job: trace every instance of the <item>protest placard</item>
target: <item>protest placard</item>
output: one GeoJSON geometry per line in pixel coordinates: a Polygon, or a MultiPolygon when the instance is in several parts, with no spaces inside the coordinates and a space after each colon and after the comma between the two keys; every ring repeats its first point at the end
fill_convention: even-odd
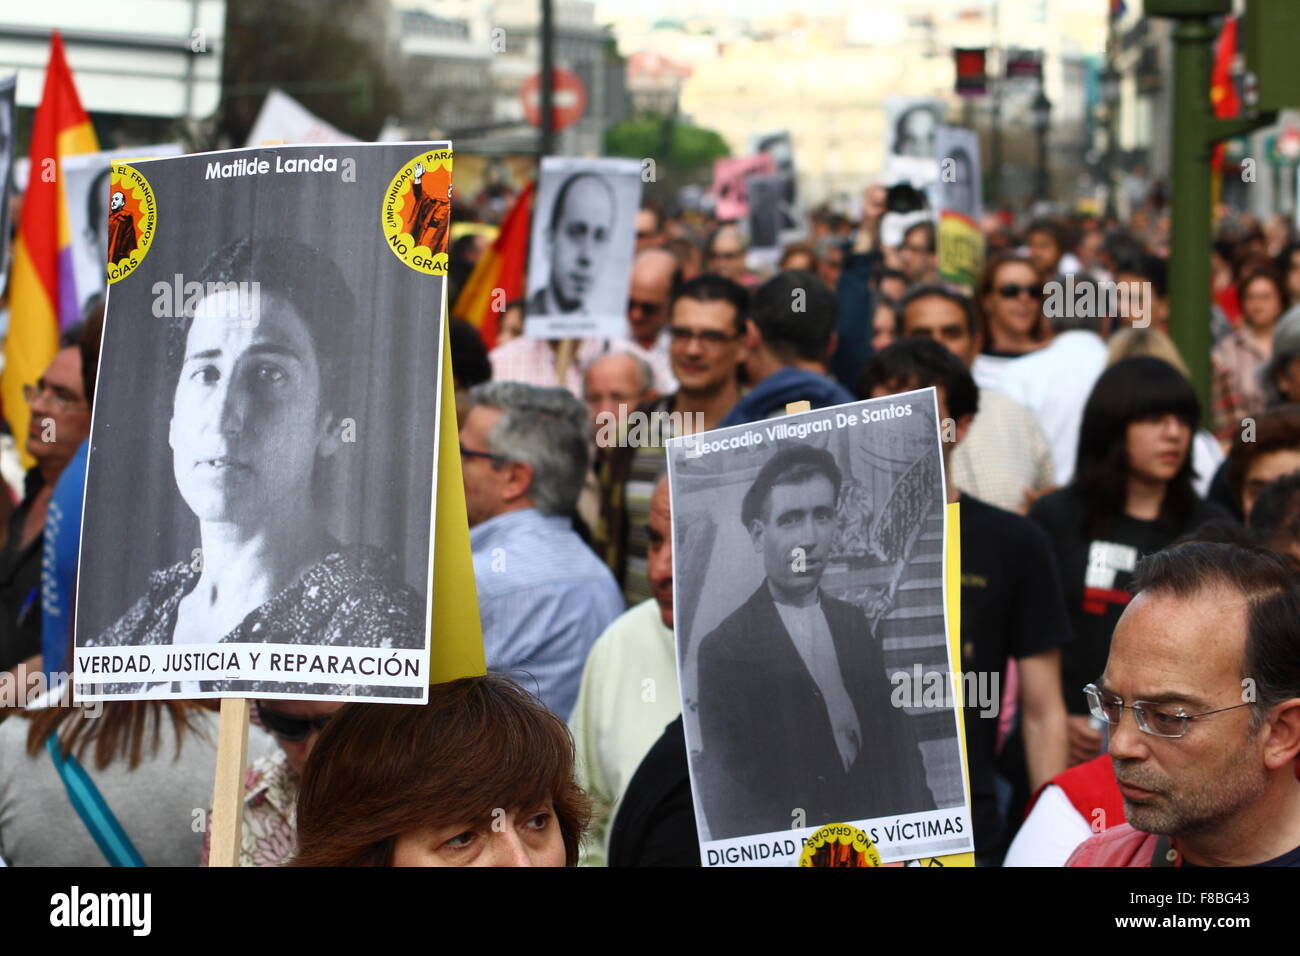
{"type": "Polygon", "coordinates": [[[582,159],[547,157],[542,160],[530,235],[525,336],[545,339],[590,338],[621,338],[627,336],[627,296],[636,235],[635,223],[642,187],[640,162],[628,159],[582,159]]]}
{"type": "Polygon", "coordinates": [[[775,174],[775,164],[771,155],[763,152],[751,156],[718,158],[714,163],[713,181],[710,191],[714,201],[714,215],[719,221],[746,220],[749,214],[749,203],[746,182],[751,177],[775,174]]]}
{"type": "Polygon", "coordinates": [[[933,388],[674,439],[667,446],[674,529],[674,605],[683,720],[704,865],[796,865],[810,836],[830,823],[859,829],[883,863],[968,854],[972,847],[967,786],[949,609],[957,590],[944,584],[948,523],[937,410],[933,388]]]}
{"type": "Polygon", "coordinates": [[[74,679],[78,699],[264,697],[421,701],[429,673],[435,472],[443,388],[444,288],[452,154],[448,143],[409,143],[249,149],[114,165],[109,232],[109,296],[94,405],[78,586],[74,679]]]}
{"type": "Polygon", "coordinates": [[[7,287],[9,242],[11,230],[10,221],[9,195],[14,186],[13,172],[16,142],[15,109],[16,74],[0,78],[0,200],[0,254],[0,294],[7,287]]]}
{"type": "Polygon", "coordinates": [[[179,155],[182,151],[180,144],[170,143],[64,156],[60,162],[69,229],[71,260],[77,299],[82,311],[94,297],[105,291],[105,264],[108,248],[108,228],[111,205],[110,186],[111,164],[113,160],[147,159],[179,155]]]}
{"type": "Polygon", "coordinates": [[[942,100],[928,97],[893,96],[885,98],[885,151],[884,174],[888,183],[907,182],[920,189],[935,182],[938,175],[935,148],[935,134],[945,117],[946,106],[942,100]]]}
{"type": "Polygon", "coordinates": [[[976,131],[941,125],[935,137],[939,174],[936,186],[939,209],[938,250],[939,279],[962,288],[969,294],[974,294],[982,272],[984,240],[980,228],[982,211],[979,140],[976,131]]]}

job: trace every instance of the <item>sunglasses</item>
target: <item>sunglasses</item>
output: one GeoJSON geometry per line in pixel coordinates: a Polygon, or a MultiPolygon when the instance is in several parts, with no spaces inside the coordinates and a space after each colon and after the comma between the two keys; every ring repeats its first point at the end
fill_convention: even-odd
{"type": "Polygon", "coordinates": [[[329,714],[307,717],[298,717],[264,707],[258,700],[255,705],[259,719],[263,726],[277,738],[291,742],[304,742],[313,731],[320,733],[333,715],[329,714]]]}
{"type": "Polygon", "coordinates": [[[1023,285],[1012,283],[1000,285],[997,289],[999,296],[1005,299],[1014,299],[1022,294],[1026,294],[1032,298],[1042,299],[1043,295],[1041,288],[1037,286],[1029,285],[1023,285]]]}
{"type": "Polygon", "coordinates": [[[658,315],[662,309],[660,303],[642,301],[633,298],[629,298],[628,303],[628,308],[629,314],[633,309],[637,309],[648,318],[652,318],[658,315]]]}

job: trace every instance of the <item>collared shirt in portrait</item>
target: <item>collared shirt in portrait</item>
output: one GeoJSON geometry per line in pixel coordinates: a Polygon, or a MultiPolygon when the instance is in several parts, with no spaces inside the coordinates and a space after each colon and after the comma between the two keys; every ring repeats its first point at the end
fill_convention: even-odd
{"type": "Polygon", "coordinates": [[[845,686],[831,632],[820,603],[815,602],[805,607],[797,607],[776,601],[775,607],[799,655],[822,695],[846,772],[851,768],[862,744],[861,727],[852,701],[845,686]]]}

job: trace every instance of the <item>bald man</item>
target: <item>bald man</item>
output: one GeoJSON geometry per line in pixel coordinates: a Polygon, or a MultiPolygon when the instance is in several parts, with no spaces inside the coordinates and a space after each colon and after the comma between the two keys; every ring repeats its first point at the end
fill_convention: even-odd
{"type": "Polygon", "coordinates": [[[602,177],[588,171],[568,177],[557,192],[547,232],[550,257],[549,284],[535,292],[528,302],[527,315],[573,315],[585,313],[589,296],[608,253],[615,225],[614,194],[611,185],[602,177]]]}
{"type": "Polygon", "coordinates": [[[661,395],[675,391],[677,384],[672,373],[666,328],[673,289],[679,281],[679,266],[675,256],[663,249],[646,249],[636,254],[631,272],[628,302],[628,339],[611,342],[609,351],[626,351],[648,362],[654,371],[654,387],[661,395]]]}

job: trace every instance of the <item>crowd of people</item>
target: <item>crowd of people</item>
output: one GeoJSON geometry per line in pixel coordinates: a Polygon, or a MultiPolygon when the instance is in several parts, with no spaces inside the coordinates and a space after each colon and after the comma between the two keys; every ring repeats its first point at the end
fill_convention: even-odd
{"type": "MultiPolygon", "coordinates": [[[[940,281],[935,222],[914,222],[894,245],[882,241],[887,191],[871,185],[855,219],[817,209],[808,216],[808,238],[783,250],[775,269],[755,264],[742,225],[646,204],[638,215],[625,338],[564,343],[525,337],[528,302],[506,303],[489,350],[473,314],[450,317],[461,463],[488,675],[432,686],[427,706],[262,699],[254,709],[241,853],[244,865],[699,865],[674,645],[673,527],[665,439],[781,415],[792,401],[820,408],[934,386],[942,422],[947,497],[960,511],[960,671],[995,675],[1003,697],[992,715],[969,701],[963,713],[977,865],[1300,865],[1300,241],[1290,229],[1223,211],[1204,265],[1215,303],[1204,317],[1169,314],[1166,215],[1145,206],[1126,224],[1092,215],[984,218],[985,267],[971,290],[940,281]],[[1205,321],[1213,331],[1211,407],[1203,409],[1168,327],[1205,321]],[[1126,303],[1124,309],[1049,307],[1066,283],[1078,301],[1126,303]],[[659,424],[631,439],[633,413],[659,424]]],[[[92,721],[57,692],[45,705],[0,709],[0,855],[9,865],[97,865],[111,860],[63,790],[70,763],[91,775],[135,852],[149,864],[196,864],[207,855],[202,819],[211,787],[215,717],[202,702],[106,702],[92,721]]],[[[91,307],[84,327],[68,333],[44,376],[26,390],[33,430],[18,439],[36,461],[12,496],[0,566],[0,668],[14,687],[28,670],[67,672],[77,530],[102,307],[91,307]]],[[[477,233],[452,242],[448,302],[454,303],[486,241],[477,233]]]]}

